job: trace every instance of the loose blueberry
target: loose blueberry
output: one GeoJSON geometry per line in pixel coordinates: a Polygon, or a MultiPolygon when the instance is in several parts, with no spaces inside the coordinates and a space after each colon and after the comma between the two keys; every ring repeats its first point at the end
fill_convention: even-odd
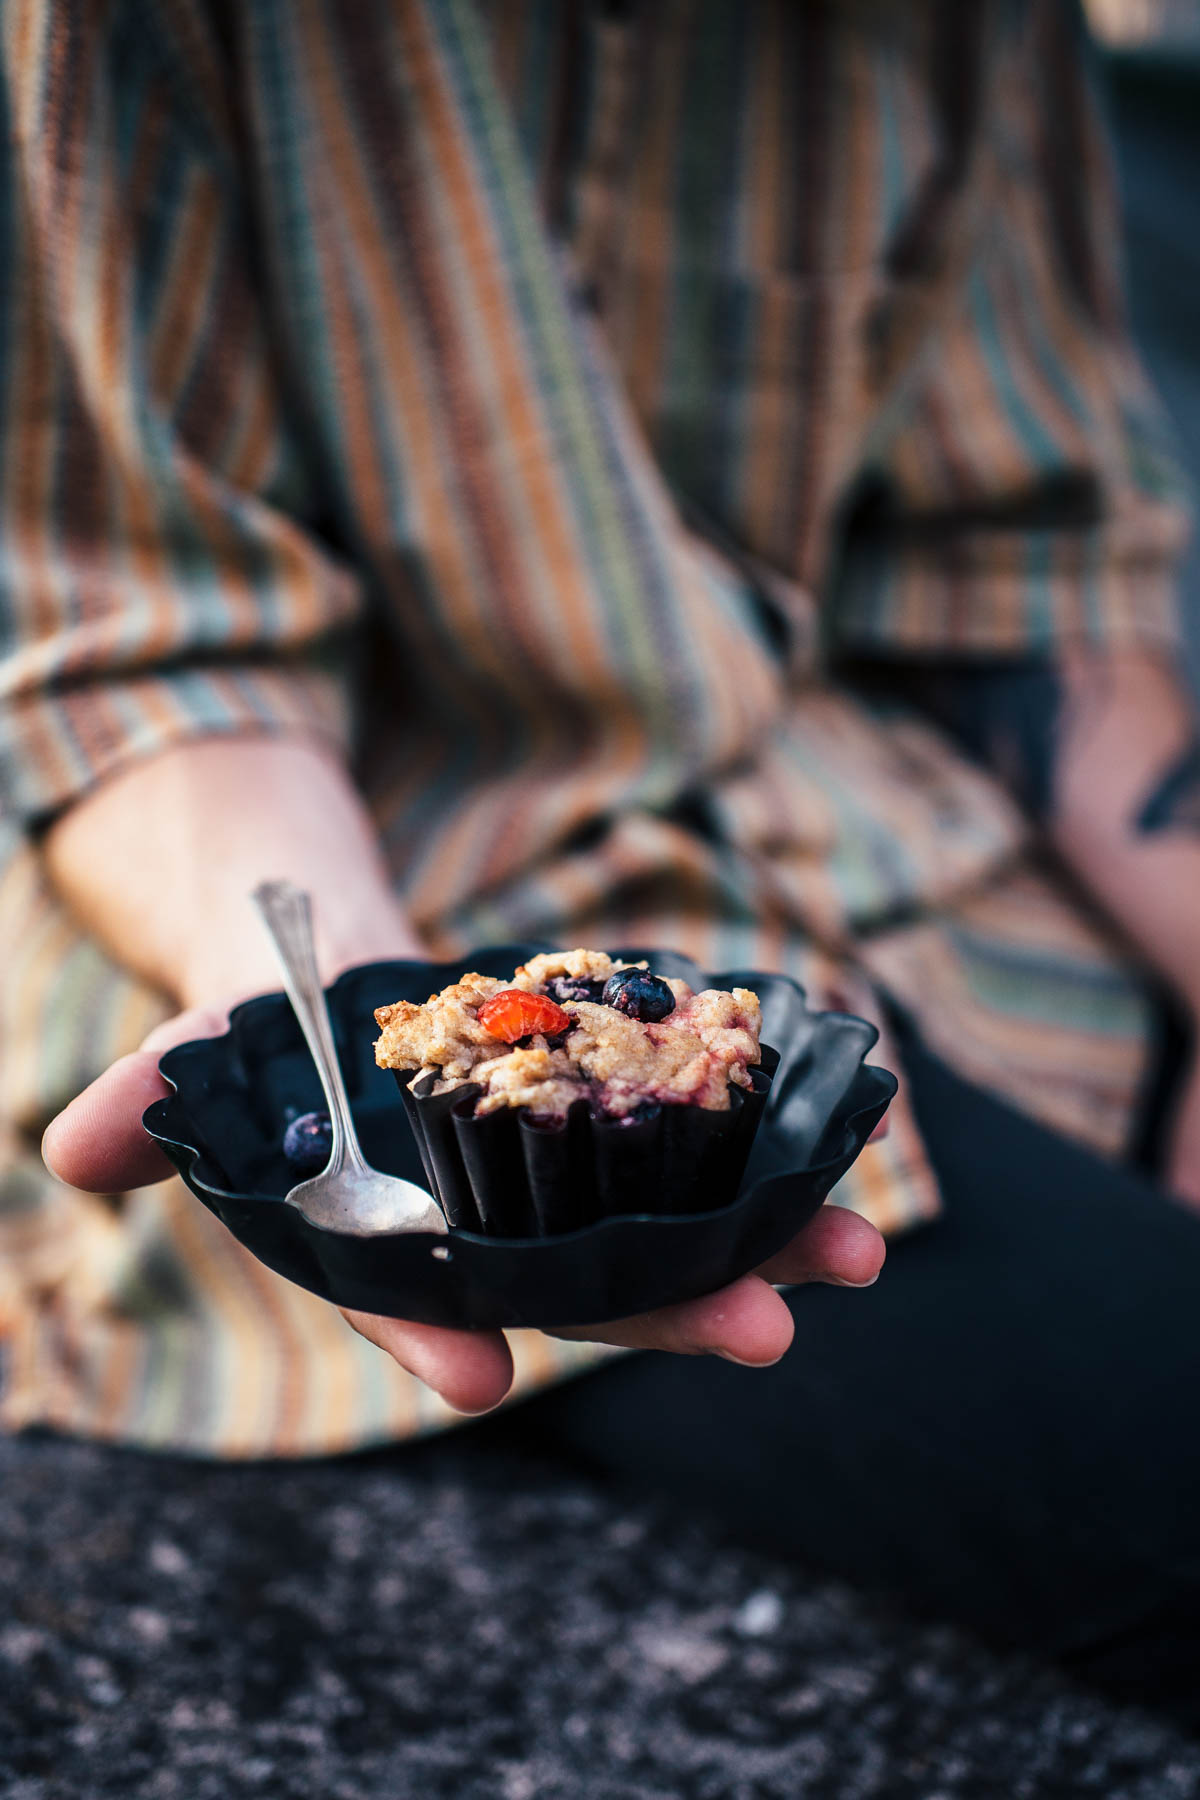
{"type": "Polygon", "coordinates": [[[582,1002],[601,1003],[604,983],[566,975],[553,977],[547,984],[549,995],[560,1005],[569,1002],[577,1003],[582,1002]]]}
{"type": "Polygon", "coordinates": [[[293,1118],[284,1133],[283,1150],[286,1159],[299,1174],[308,1175],[319,1173],[327,1165],[332,1149],[332,1124],[329,1115],[323,1111],[314,1111],[293,1118]]]}
{"type": "Polygon", "coordinates": [[[667,981],[637,968],[619,970],[609,978],[603,990],[603,1003],[643,1023],[662,1021],[675,1010],[676,1001],[667,981]]]}

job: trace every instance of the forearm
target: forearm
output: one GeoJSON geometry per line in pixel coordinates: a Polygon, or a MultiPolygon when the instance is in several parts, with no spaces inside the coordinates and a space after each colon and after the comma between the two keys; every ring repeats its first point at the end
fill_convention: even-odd
{"type": "Polygon", "coordinates": [[[1154,967],[1174,986],[1195,1013],[1200,1013],[1200,719],[1180,677],[1165,660],[1147,652],[1104,653],[1071,649],[1049,656],[979,662],[933,662],[872,671],[872,684],[904,693],[951,731],[967,749],[1005,782],[1063,861],[1154,967]]]}
{"type": "Polygon", "coordinates": [[[71,808],[48,832],[44,850],[51,879],[82,923],[117,959],[185,1006],[203,1004],[278,985],[273,959],[246,897],[260,880],[287,876],[314,894],[321,963],[329,974],[347,963],[419,949],[393,893],[366,807],[331,749],[295,735],[200,738],[128,767],[71,808]]]}
{"type": "Polygon", "coordinates": [[[1179,676],[1164,661],[1147,654],[1127,653],[1111,656],[1073,651],[1061,663],[1062,693],[1047,830],[1057,851],[1200,1018],[1200,717],[1179,676]]]}

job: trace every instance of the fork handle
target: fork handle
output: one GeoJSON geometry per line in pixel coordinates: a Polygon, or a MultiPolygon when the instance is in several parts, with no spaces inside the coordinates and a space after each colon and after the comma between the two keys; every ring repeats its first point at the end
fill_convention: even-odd
{"type": "Polygon", "coordinates": [[[266,881],[254,889],[252,898],[280,963],[285,988],[313,1059],[330,1112],[332,1127],[332,1151],[327,1173],[335,1174],[347,1167],[362,1171],[368,1170],[354,1127],[317,964],[313,934],[310,894],[288,881],[266,881]]]}

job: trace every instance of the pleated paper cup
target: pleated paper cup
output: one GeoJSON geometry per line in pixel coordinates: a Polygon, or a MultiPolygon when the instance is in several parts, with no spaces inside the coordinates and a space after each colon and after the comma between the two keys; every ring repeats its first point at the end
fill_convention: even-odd
{"type": "Polygon", "coordinates": [[[560,1118],[541,1117],[522,1107],[476,1113],[481,1086],[468,1082],[438,1093],[437,1074],[394,1071],[428,1179],[451,1228],[510,1238],[544,1237],[570,1232],[605,1218],[627,1215],[684,1215],[722,1208],[736,1197],[779,1059],[763,1045],[761,1066],[751,1071],[751,1088],[731,1087],[729,1110],[711,1110],[692,1105],[649,1103],[620,1118],[602,1114],[581,1098],[560,1118]]]}

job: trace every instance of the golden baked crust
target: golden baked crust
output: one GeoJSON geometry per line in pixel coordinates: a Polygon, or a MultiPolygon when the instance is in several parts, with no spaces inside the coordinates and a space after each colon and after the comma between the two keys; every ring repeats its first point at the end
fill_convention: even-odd
{"type": "Polygon", "coordinates": [[[475,1110],[483,1114],[504,1107],[524,1107],[539,1115],[562,1116],[576,1099],[587,1098],[596,1109],[618,1118],[647,1102],[696,1105],[708,1110],[729,1110],[731,1085],[749,1087],[748,1068],[758,1064],[761,1012],[757,996],[747,989],[693,991],[682,981],[668,980],[676,1007],[664,1020],[644,1023],[600,1002],[567,999],[559,1003],[572,1022],[564,1036],[551,1040],[538,1033],[510,1048],[488,1032],[476,1016],[482,1003],[508,987],[540,994],[555,977],[602,983],[619,968],[644,965],[617,964],[603,952],[581,949],[540,955],[516,970],[510,983],[470,972],[422,1005],[403,1002],[377,1009],[376,1061],[381,1067],[436,1075],[438,1092],[472,1081],[483,1089],[475,1110]]]}

